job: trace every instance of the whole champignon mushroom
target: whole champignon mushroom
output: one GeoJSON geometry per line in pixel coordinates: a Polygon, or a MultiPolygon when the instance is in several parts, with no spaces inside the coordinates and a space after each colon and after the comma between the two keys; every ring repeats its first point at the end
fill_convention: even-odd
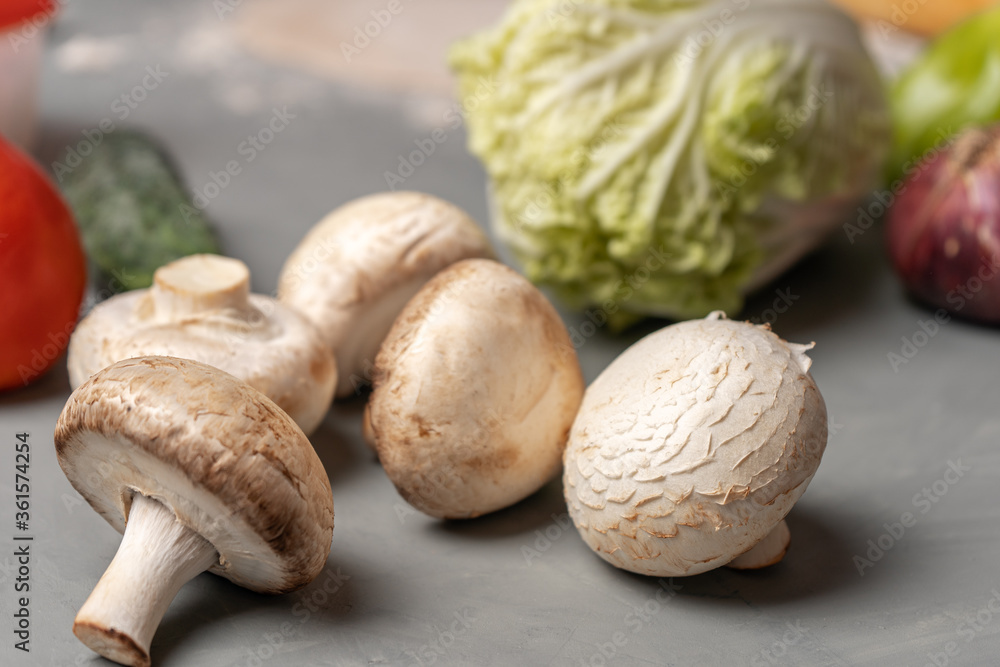
{"type": "Polygon", "coordinates": [[[506,507],[532,494],[558,473],[566,438],[585,388],[576,354],[559,314],[537,289],[514,271],[494,261],[477,259],[456,263],[431,280],[408,304],[395,323],[376,358],[374,389],[369,403],[370,428],[381,463],[402,496],[417,509],[437,518],[471,518],[506,507]]]}
{"type": "Polygon", "coordinates": [[[320,424],[331,403],[338,374],[333,356],[312,324],[301,315],[270,297],[249,293],[250,272],[241,261],[214,255],[193,255],[168,264],[155,271],[153,287],[121,294],[97,305],[79,325],[70,340],[68,362],[71,386],[77,387],[101,369],[121,359],[157,355],[192,359],[207,363],[240,378],[275,401],[308,435],[320,424]]]}
{"type": "Polygon", "coordinates": [[[72,485],[99,514],[124,536],[116,556],[75,619],[73,631],[83,643],[107,658],[126,665],[149,666],[149,645],[163,614],[182,585],[206,569],[256,592],[285,593],[305,586],[320,573],[329,554],[333,527],[333,505],[330,483],[319,459],[301,429],[267,397],[238,379],[206,364],[161,356],[120,361],[93,376],[72,394],[57,423],[55,441],[59,463],[72,485]]]}
{"type": "Polygon", "coordinates": [[[286,262],[279,280],[279,299],[311,318],[336,356],[340,377],[335,396],[347,397],[370,383],[372,366],[376,353],[400,311],[425,283],[445,267],[463,259],[494,257],[490,242],[476,223],[462,210],[436,197],[416,192],[388,192],[361,198],[338,208],[321,221],[307,235],[286,262]]]}
{"type": "Polygon", "coordinates": [[[645,337],[618,357],[588,388],[565,453],[564,489],[571,516],[585,542],[607,562],[630,571],[659,577],[693,575],[728,563],[740,568],[760,567],[779,561],[788,545],[788,530],[783,520],[815,474],[826,444],[827,426],[825,404],[809,372],[808,346],[785,343],[766,326],[726,320],[720,312],[706,318],[673,325],[645,337]]]}

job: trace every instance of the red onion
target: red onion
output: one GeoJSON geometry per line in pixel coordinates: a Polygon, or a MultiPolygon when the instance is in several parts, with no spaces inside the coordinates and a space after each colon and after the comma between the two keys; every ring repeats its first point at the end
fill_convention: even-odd
{"type": "Polygon", "coordinates": [[[936,156],[906,183],[888,214],[887,226],[888,248],[895,270],[909,290],[921,300],[967,318],[1000,324],[1000,124],[984,128],[975,128],[963,132],[946,151],[936,156]]]}

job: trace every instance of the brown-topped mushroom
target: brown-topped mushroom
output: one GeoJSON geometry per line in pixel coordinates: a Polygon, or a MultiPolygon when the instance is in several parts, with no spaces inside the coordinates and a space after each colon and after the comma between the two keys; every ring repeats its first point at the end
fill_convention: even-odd
{"type": "Polygon", "coordinates": [[[333,502],[328,477],[309,441],[292,419],[263,394],[227,373],[199,362],[167,357],[146,357],[120,361],[94,375],[73,393],[59,418],[54,435],[58,460],[72,485],[103,518],[124,535],[117,555],[78,614],[73,629],[82,642],[105,657],[127,665],[149,666],[149,644],[165,611],[182,585],[206,569],[259,593],[286,593],[305,586],[320,573],[329,554],[333,527],[333,502]]]}

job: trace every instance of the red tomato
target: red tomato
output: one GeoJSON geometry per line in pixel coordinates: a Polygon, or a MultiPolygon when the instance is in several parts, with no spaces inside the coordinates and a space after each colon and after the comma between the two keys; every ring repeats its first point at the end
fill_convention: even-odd
{"type": "Polygon", "coordinates": [[[34,162],[0,137],[0,390],[23,386],[42,375],[62,355],[77,320],[87,278],[86,262],[72,214],[49,179],[34,162]]]}
{"type": "Polygon", "coordinates": [[[41,18],[51,16],[55,9],[55,0],[0,0],[0,31],[28,20],[37,17],[41,18]]]}

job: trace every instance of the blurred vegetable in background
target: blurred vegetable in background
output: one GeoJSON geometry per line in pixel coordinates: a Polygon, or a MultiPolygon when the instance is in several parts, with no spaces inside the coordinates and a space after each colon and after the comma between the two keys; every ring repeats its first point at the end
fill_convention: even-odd
{"type": "Polygon", "coordinates": [[[36,164],[0,136],[0,314],[0,390],[26,385],[46,371],[62,355],[77,320],[86,282],[86,263],[71,213],[52,184],[36,164]]]}
{"type": "Polygon", "coordinates": [[[894,126],[894,144],[889,166],[893,178],[913,172],[918,162],[936,147],[941,148],[950,137],[970,126],[985,125],[1000,119],[1000,9],[994,9],[971,19],[943,35],[906,71],[894,85],[891,96],[894,126]]]}
{"type": "Polygon", "coordinates": [[[0,31],[4,30],[11,26],[17,25],[37,17],[41,20],[52,15],[56,5],[55,0],[4,0],[0,5],[0,31]]]}
{"type": "Polygon", "coordinates": [[[887,222],[888,247],[894,267],[911,293],[928,303],[968,318],[991,322],[1000,322],[1000,215],[1000,123],[985,129],[973,128],[962,133],[948,150],[927,163],[925,168],[910,179],[889,212],[887,222]]]}
{"type": "Polygon", "coordinates": [[[88,255],[105,274],[114,278],[112,285],[127,290],[148,287],[157,268],[185,256],[202,253],[219,254],[220,250],[211,227],[186,194],[177,173],[166,154],[153,140],[137,132],[120,130],[107,136],[81,164],[64,176],[64,192],[77,217],[88,255]]]}
{"type": "Polygon", "coordinates": [[[897,30],[903,30],[924,35],[937,35],[972,15],[997,4],[997,0],[832,0],[860,19],[874,21],[879,34],[884,37],[897,30]]]}
{"type": "Polygon", "coordinates": [[[34,137],[37,120],[37,90],[44,46],[45,25],[57,7],[54,0],[1,0],[0,5],[0,133],[16,146],[27,147],[34,137]]]}
{"type": "Polygon", "coordinates": [[[767,282],[819,244],[852,206],[876,186],[889,143],[888,115],[882,84],[860,40],[856,25],[844,14],[821,0],[737,0],[651,3],[645,0],[516,0],[499,26],[455,46],[451,60],[459,75],[460,97],[468,114],[471,150],[481,158],[490,176],[498,233],[511,246],[531,280],[551,286],[573,306],[602,305],[616,327],[648,314],[690,319],[717,309],[738,312],[745,294],[767,282]]]}

